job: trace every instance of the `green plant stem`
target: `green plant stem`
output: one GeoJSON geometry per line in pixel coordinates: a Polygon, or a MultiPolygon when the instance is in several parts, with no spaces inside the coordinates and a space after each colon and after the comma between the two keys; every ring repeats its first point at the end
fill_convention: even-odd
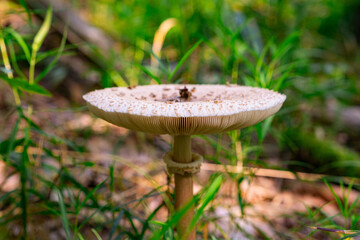
{"type": "Polygon", "coordinates": [[[76,211],[75,219],[74,228],[74,232],[73,236],[75,236],[73,238],[74,240],[77,239],[78,231],[78,217],[79,213],[77,212],[76,211]]]}
{"type": "MultiPolygon", "coordinates": [[[[30,62],[29,73],[29,83],[31,86],[34,82],[34,77],[36,61],[36,51],[33,49],[31,56],[30,62]]],[[[32,102],[30,102],[29,105],[28,111],[29,117],[32,113],[32,102]]],[[[31,97],[31,94],[30,95],[31,97]]]]}
{"type": "Polygon", "coordinates": [[[27,164],[28,162],[28,144],[29,139],[26,139],[26,141],[22,155],[20,169],[20,176],[21,186],[20,193],[21,199],[20,204],[22,209],[21,218],[22,216],[23,226],[23,234],[21,238],[22,239],[27,239],[27,234],[28,214],[28,204],[27,183],[27,168],[29,164],[27,164]]]}
{"type": "MultiPolygon", "coordinates": [[[[2,32],[2,30],[0,27],[0,47],[4,64],[7,71],[8,71],[7,73],[8,77],[12,79],[13,78],[13,74],[11,70],[11,67],[9,59],[7,52],[5,43],[2,32]]],[[[16,106],[20,106],[21,104],[21,102],[18,91],[17,89],[13,87],[12,89],[16,106]]]]}
{"type": "MultiPolygon", "coordinates": [[[[192,175],[187,175],[175,174],[175,209],[178,210],[183,207],[193,199],[193,182],[192,175]]],[[[174,162],[187,163],[192,161],[191,144],[191,135],[181,135],[179,136],[174,136],[173,153],[174,162]]],[[[178,236],[179,234],[179,239],[196,240],[196,227],[191,232],[187,232],[189,225],[192,221],[194,214],[194,206],[191,206],[187,213],[181,218],[177,226],[178,236]]]]}
{"type": "Polygon", "coordinates": [[[34,76],[36,61],[36,51],[33,50],[31,56],[30,62],[29,73],[29,83],[32,84],[34,83],[34,76]]]}

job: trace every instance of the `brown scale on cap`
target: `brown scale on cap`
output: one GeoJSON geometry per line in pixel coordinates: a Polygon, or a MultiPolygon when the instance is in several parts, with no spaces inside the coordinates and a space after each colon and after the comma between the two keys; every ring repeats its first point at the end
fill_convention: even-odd
{"type": "MultiPolygon", "coordinates": [[[[179,89],[179,96],[174,93],[172,94],[170,98],[167,98],[167,94],[162,94],[162,99],[159,99],[155,101],[160,101],[168,103],[179,102],[186,102],[191,101],[191,99],[192,93],[185,87],[181,89],[179,89]]],[[[169,91],[172,89],[168,88],[163,88],[163,91],[169,91]]]]}
{"type": "Polygon", "coordinates": [[[186,87],[186,85],[184,88],[179,90],[180,98],[181,100],[186,101],[190,100],[191,98],[192,93],[189,91],[188,90],[186,87]]]}

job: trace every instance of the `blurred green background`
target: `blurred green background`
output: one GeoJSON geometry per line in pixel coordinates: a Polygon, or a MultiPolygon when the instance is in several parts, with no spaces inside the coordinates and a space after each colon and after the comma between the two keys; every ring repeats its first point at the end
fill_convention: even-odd
{"type": "MultiPolygon", "coordinates": [[[[153,75],[163,83],[177,82],[184,83],[233,83],[270,88],[285,93],[288,97],[284,107],[275,119],[276,126],[272,135],[285,152],[281,160],[293,165],[294,169],[313,171],[317,169],[335,174],[356,176],[359,165],[359,107],[360,98],[358,77],[360,68],[359,49],[360,34],[359,1],[116,1],[72,1],[72,7],[84,13],[88,20],[100,28],[115,41],[116,48],[101,54],[105,59],[107,69],[101,68],[97,70],[101,79],[100,86],[105,87],[123,83],[114,81],[113,69],[117,69],[120,78],[130,85],[137,84],[150,84],[153,75]],[[154,36],[163,22],[171,26],[165,29],[165,38],[160,52],[152,52],[156,40],[154,36]],[[181,66],[180,70],[170,79],[171,71],[196,42],[203,40],[181,66]],[[142,65],[151,75],[147,74],[136,65],[142,65]],[[150,61],[154,53],[158,58],[154,61],[150,61]],[[165,22],[172,18],[176,23],[165,22]]],[[[264,140],[260,129],[264,130],[264,124],[257,129],[259,143],[264,140]]],[[[251,130],[245,130],[244,135],[250,134],[251,130]]]]}

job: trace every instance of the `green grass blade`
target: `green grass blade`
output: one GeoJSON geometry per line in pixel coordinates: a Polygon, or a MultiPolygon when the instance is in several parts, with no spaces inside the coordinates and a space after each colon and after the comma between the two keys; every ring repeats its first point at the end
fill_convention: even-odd
{"type": "Polygon", "coordinates": [[[241,176],[241,177],[237,179],[237,189],[238,203],[241,211],[241,215],[244,216],[245,205],[244,198],[242,196],[242,192],[240,188],[241,183],[242,183],[245,178],[246,177],[241,176]]]}
{"type": "Polygon", "coordinates": [[[50,142],[51,142],[54,144],[59,144],[63,143],[67,145],[69,147],[78,152],[82,152],[80,148],[73,142],[67,139],[61,138],[55,135],[44,131],[36,124],[30,119],[26,117],[23,118],[30,124],[31,128],[31,130],[41,134],[42,135],[48,138],[50,142]]]}
{"type": "Polygon", "coordinates": [[[47,96],[51,96],[52,94],[44,88],[41,86],[37,84],[31,84],[27,81],[25,79],[19,78],[9,78],[6,76],[2,74],[0,75],[0,79],[4,80],[6,82],[12,87],[16,88],[20,88],[22,90],[30,93],[34,93],[47,96]]]}
{"type": "Polygon", "coordinates": [[[283,73],[282,72],[281,77],[276,80],[276,84],[274,88],[275,92],[276,91],[280,90],[283,86],[284,85],[284,81],[289,78],[290,74],[293,70],[295,66],[296,65],[291,65],[286,72],[283,73]]]}
{"type": "Polygon", "coordinates": [[[139,234],[135,224],[134,223],[132,218],[134,217],[129,211],[125,211],[125,216],[128,220],[130,222],[131,226],[134,231],[135,235],[138,236],[139,234]]]}
{"type": "Polygon", "coordinates": [[[253,64],[254,63],[252,63],[244,56],[238,56],[238,57],[245,65],[250,71],[253,76],[255,76],[257,72],[256,73],[256,69],[253,64]]]}
{"type": "Polygon", "coordinates": [[[223,180],[223,178],[221,174],[220,176],[218,176],[212,181],[210,185],[206,190],[206,191],[204,195],[201,199],[200,201],[200,205],[193,218],[190,224],[190,228],[189,231],[195,227],[197,225],[196,224],[200,218],[202,216],[206,206],[214,199],[214,197],[219,190],[223,180]]]}
{"type": "Polygon", "coordinates": [[[293,48],[295,41],[299,40],[300,32],[298,31],[295,32],[291,33],[281,44],[277,50],[274,54],[274,60],[277,61],[283,57],[291,48],[293,48]]]}
{"type": "Polygon", "coordinates": [[[47,9],[46,15],[44,21],[42,25],[37,33],[34,38],[32,46],[32,51],[36,53],[40,48],[46,36],[49,31],[51,25],[52,15],[52,9],[51,7],[47,9]]]}
{"type": "Polygon", "coordinates": [[[95,192],[108,180],[106,179],[100,183],[87,194],[85,198],[77,208],[77,213],[79,213],[81,209],[85,206],[85,204],[89,198],[90,199],[93,196],[94,192],[95,192]]]}
{"type": "Polygon", "coordinates": [[[150,227],[149,223],[151,220],[155,215],[165,204],[163,201],[149,216],[146,220],[144,224],[140,235],[140,239],[144,239],[144,236],[147,229],[150,229],[150,227]]]}
{"type": "Polygon", "coordinates": [[[219,57],[222,61],[226,61],[227,59],[227,57],[225,57],[221,50],[212,42],[207,38],[203,36],[204,44],[213,50],[217,57],[219,57]]]}
{"type": "Polygon", "coordinates": [[[171,73],[169,77],[169,82],[171,82],[173,77],[174,77],[175,74],[187,59],[191,54],[203,41],[202,39],[200,40],[193,45],[184,55],[177,64],[174,69],[171,73]]]}
{"type": "Polygon", "coordinates": [[[343,237],[338,240],[352,239],[353,237],[360,236],[360,232],[352,234],[351,234],[343,237]]]}
{"type": "Polygon", "coordinates": [[[86,187],[85,187],[79,182],[70,174],[66,172],[64,172],[62,176],[62,177],[64,181],[68,181],[69,183],[73,184],[73,186],[77,188],[81,191],[86,195],[90,196],[90,198],[93,203],[91,206],[91,207],[95,208],[99,208],[100,206],[97,199],[92,196],[94,195],[88,195],[89,191],[86,187]]]}
{"type": "Polygon", "coordinates": [[[31,18],[31,13],[29,8],[25,0],[19,0],[20,5],[25,9],[27,16],[28,22],[30,26],[32,25],[31,18]]]}
{"type": "Polygon", "coordinates": [[[91,230],[94,234],[96,236],[97,240],[102,240],[102,239],[95,229],[92,228],[91,230]]]}
{"type": "Polygon", "coordinates": [[[67,240],[72,240],[70,229],[70,225],[69,220],[67,216],[66,208],[65,206],[63,197],[61,191],[57,189],[55,189],[55,191],[58,197],[60,210],[60,215],[63,225],[67,240]]]}
{"type": "MultiPolygon", "coordinates": [[[[45,52],[41,52],[37,53],[36,57],[36,61],[35,63],[37,64],[48,58],[52,57],[55,58],[59,51],[59,50],[61,43],[61,41],[59,47],[52,49],[45,52]]],[[[70,51],[76,49],[76,47],[74,46],[65,45],[67,46],[65,47],[61,56],[74,56],[76,55],[75,51],[70,51]],[[66,54],[64,51],[67,50],[66,54]]],[[[48,63],[45,63],[45,65],[48,65],[48,63]]]]}
{"type": "Polygon", "coordinates": [[[0,202],[2,202],[6,199],[11,195],[12,195],[12,194],[17,192],[17,190],[13,190],[8,192],[7,192],[0,196],[0,202]]]}
{"type": "Polygon", "coordinates": [[[337,203],[339,208],[340,208],[341,212],[344,213],[344,207],[340,199],[337,195],[332,187],[325,178],[324,180],[325,184],[326,184],[334,197],[337,203]]]}
{"type": "Polygon", "coordinates": [[[113,194],[114,190],[114,164],[115,166],[114,161],[111,166],[110,164],[109,171],[109,175],[110,179],[109,188],[111,195],[113,194]]]}
{"type": "Polygon", "coordinates": [[[169,227],[168,231],[166,231],[164,238],[166,240],[174,240],[175,239],[174,234],[174,230],[170,228],[169,227]]]}
{"type": "Polygon", "coordinates": [[[83,236],[79,233],[77,234],[79,239],[80,240],[85,240],[83,236]]]}
{"type": "Polygon", "coordinates": [[[139,64],[136,64],[134,65],[141,69],[144,73],[148,75],[153,79],[160,85],[161,84],[161,80],[152,73],[145,67],[139,64]]]}
{"type": "Polygon", "coordinates": [[[108,240],[112,240],[112,238],[115,233],[118,226],[123,216],[125,211],[123,210],[121,210],[119,214],[115,220],[110,232],[108,240]]]}
{"type": "Polygon", "coordinates": [[[272,121],[273,121],[274,115],[273,115],[262,122],[255,125],[258,136],[258,141],[261,142],[263,141],[267,134],[270,129],[272,121]]]}
{"type": "Polygon", "coordinates": [[[88,221],[97,213],[102,210],[107,206],[105,205],[100,208],[97,208],[91,215],[87,217],[83,220],[82,221],[78,228],[76,229],[79,231],[83,228],[88,221]]]}
{"type": "Polygon", "coordinates": [[[130,86],[130,84],[126,81],[125,80],[118,71],[111,69],[113,70],[109,70],[108,73],[110,77],[110,79],[117,85],[115,86],[121,87],[130,86]]]}
{"type": "MultiPolygon", "coordinates": [[[[25,142],[23,151],[21,155],[20,172],[21,189],[20,192],[21,199],[20,200],[20,205],[22,210],[21,219],[22,217],[23,231],[23,238],[26,239],[27,237],[27,225],[28,215],[27,211],[28,207],[28,201],[27,188],[28,176],[27,171],[28,173],[28,168],[27,170],[29,160],[28,156],[28,152],[29,142],[26,140],[25,142]]],[[[28,139],[28,136],[25,138],[28,139]]]]}
{"type": "Polygon", "coordinates": [[[18,117],[14,126],[11,133],[8,143],[6,151],[6,153],[4,161],[7,162],[8,162],[10,155],[11,151],[13,151],[16,139],[15,139],[18,132],[18,128],[21,120],[21,114],[18,114],[18,117]]]}
{"type": "Polygon", "coordinates": [[[19,67],[17,61],[16,53],[13,45],[12,41],[9,41],[7,45],[8,45],[9,53],[12,67],[19,76],[21,78],[26,79],[26,77],[19,67]]]}
{"type": "MultiPolygon", "coordinates": [[[[204,135],[198,135],[194,137],[203,139],[212,145],[212,147],[217,148],[219,152],[220,150],[222,151],[229,155],[232,154],[232,150],[227,147],[228,146],[222,146],[225,144],[219,144],[219,142],[215,140],[208,136],[204,135]]],[[[216,162],[219,163],[221,162],[216,162]]]]}
{"type": "Polygon", "coordinates": [[[357,205],[358,201],[359,203],[360,197],[360,193],[355,200],[356,201],[352,201],[354,202],[350,205],[349,209],[349,213],[350,213],[354,210],[357,205]]]}
{"type": "Polygon", "coordinates": [[[57,52],[54,58],[40,74],[35,78],[35,82],[38,82],[48,74],[58,61],[64,50],[66,44],[67,34],[67,28],[65,28],[61,42],[57,52]]]}
{"type": "Polygon", "coordinates": [[[161,70],[168,75],[169,73],[167,68],[158,56],[153,52],[151,48],[150,49],[150,53],[157,61],[159,65],[158,65],[160,69],[161,70]]]}
{"type": "Polygon", "coordinates": [[[259,74],[261,70],[263,65],[264,65],[266,55],[270,47],[270,45],[272,42],[270,39],[269,41],[263,49],[260,55],[257,60],[255,70],[256,68],[256,72],[259,74]]]}
{"type": "MultiPolygon", "coordinates": [[[[218,191],[223,180],[222,176],[220,175],[213,180],[210,185],[210,186],[203,191],[205,192],[200,202],[200,206],[190,224],[188,231],[191,231],[195,226],[198,220],[203,214],[205,208],[211,201],[215,195],[218,191]]],[[[173,225],[174,227],[186,213],[195,203],[197,201],[199,197],[195,196],[193,199],[180,209],[175,212],[175,213],[166,223],[162,224],[162,228],[155,232],[150,239],[155,240],[160,239],[165,235],[168,230],[172,229],[173,225]]]]}
{"type": "Polygon", "coordinates": [[[71,204],[71,206],[75,207],[79,203],[78,199],[75,199],[74,194],[72,190],[73,189],[66,188],[67,196],[69,197],[71,204]]]}
{"type": "Polygon", "coordinates": [[[351,216],[350,221],[351,219],[351,225],[350,229],[360,229],[360,215],[356,215],[356,213],[352,215],[351,216]]]}
{"type": "Polygon", "coordinates": [[[25,41],[20,34],[11,28],[8,28],[6,31],[14,38],[19,45],[23,51],[28,62],[30,62],[30,51],[28,46],[25,41]]]}

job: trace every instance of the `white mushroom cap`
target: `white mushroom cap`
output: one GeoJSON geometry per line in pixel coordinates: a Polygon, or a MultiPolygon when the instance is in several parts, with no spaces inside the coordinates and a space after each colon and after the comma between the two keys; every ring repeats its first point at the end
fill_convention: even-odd
{"type": "Polygon", "coordinates": [[[279,110],[286,98],[285,95],[266,89],[233,85],[149,85],[147,86],[139,86],[131,88],[121,87],[109,88],[90,92],[83,96],[87,103],[90,110],[97,116],[113,124],[133,130],[157,134],[183,135],[204,134],[218,133],[235,129],[244,128],[255,124],[274,114],[279,110]],[[186,87],[192,95],[189,99],[180,98],[179,90],[186,87]]]}

